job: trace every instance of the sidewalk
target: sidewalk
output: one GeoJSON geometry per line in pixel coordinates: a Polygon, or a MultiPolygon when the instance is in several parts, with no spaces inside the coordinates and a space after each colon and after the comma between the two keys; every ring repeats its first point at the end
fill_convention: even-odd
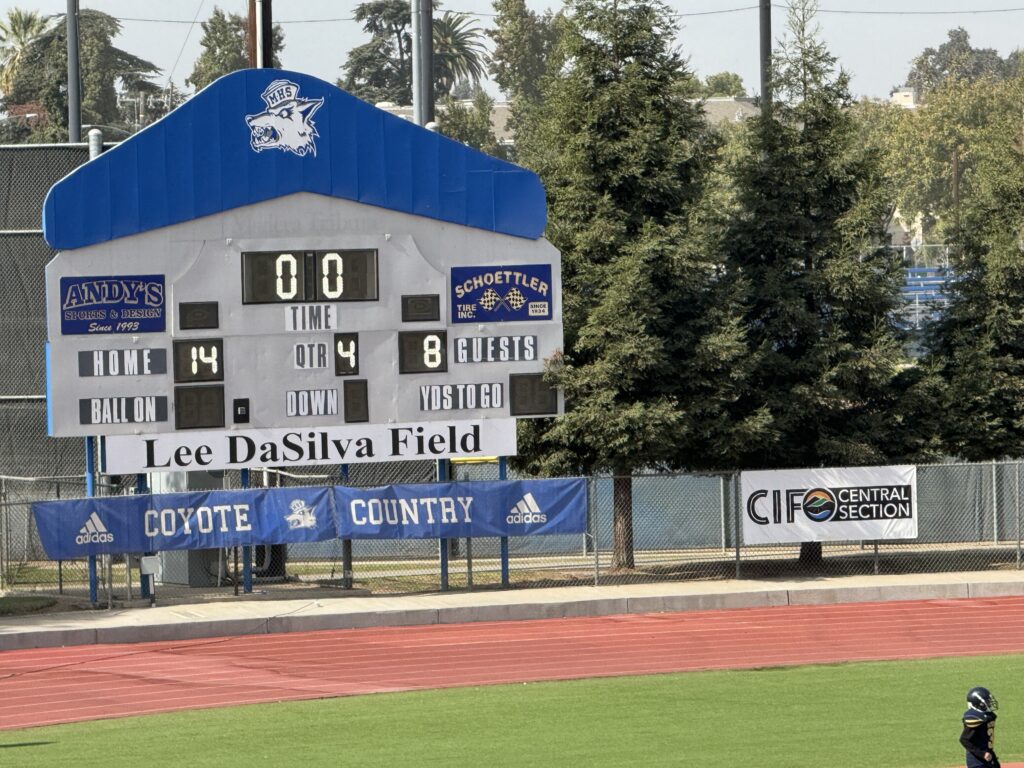
{"type": "Polygon", "coordinates": [[[717,609],[907,600],[946,599],[1024,595],[1024,571],[985,571],[981,572],[843,577],[814,579],[663,582],[632,585],[444,593],[403,596],[359,596],[284,600],[232,601],[113,610],[96,610],[0,618],[0,650],[111,643],[129,643],[316,630],[520,620],[717,609]]]}

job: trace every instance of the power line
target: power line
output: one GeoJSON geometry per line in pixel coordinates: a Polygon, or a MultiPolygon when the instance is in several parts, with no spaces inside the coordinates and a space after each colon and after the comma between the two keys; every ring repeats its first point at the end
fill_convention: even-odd
{"type": "MultiPolygon", "coordinates": [[[[200,0],[198,7],[175,61],[168,75],[167,82],[167,88],[169,89],[171,85],[171,80],[183,53],[197,21],[199,15],[205,3],[205,0],[200,0]]],[[[171,108],[170,99],[168,99],[168,108],[171,108]]]]}
{"type": "Polygon", "coordinates": [[[877,11],[830,9],[818,8],[818,13],[859,15],[927,15],[931,16],[950,15],[961,15],[968,14],[972,15],[1020,12],[1024,11],[1024,7],[1014,7],[1016,8],[992,9],[952,10],[906,11],[881,10],[877,11]]]}
{"type": "MultiPolygon", "coordinates": [[[[816,13],[841,15],[890,16],[941,16],[964,15],[986,15],[1024,12],[1024,6],[1020,7],[979,9],[941,10],[874,10],[827,8],[818,8],[816,13]]],[[[717,10],[696,12],[683,12],[671,14],[675,18],[688,18],[739,13],[760,9],[756,5],[717,10]]],[[[310,19],[289,19],[275,20],[274,24],[289,25],[334,23],[356,21],[356,17],[333,17],[310,19]]],[[[118,21],[127,22],[178,24],[194,25],[197,20],[132,17],[116,17],[118,21]]],[[[496,13],[457,11],[450,11],[476,17],[497,17],[496,13]]],[[[785,10],[787,6],[773,3],[773,9],[785,10]]]]}

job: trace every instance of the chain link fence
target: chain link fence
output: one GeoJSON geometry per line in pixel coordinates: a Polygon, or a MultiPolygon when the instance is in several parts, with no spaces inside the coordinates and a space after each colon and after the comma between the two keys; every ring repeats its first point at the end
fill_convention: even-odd
{"type": "MultiPolygon", "coordinates": [[[[744,545],[736,533],[743,528],[738,493],[739,475],[666,474],[633,476],[619,490],[629,486],[632,546],[625,554],[615,540],[616,483],[623,478],[599,477],[588,479],[588,530],[585,534],[511,538],[508,543],[509,584],[511,588],[630,583],[675,580],[790,577],[797,578],[880,573],[948,572],[1021,568],[1021,463],[1002,463],[925,465],[917,468],[918,536],[915,540],[832,542],[821,544],[821,559],[801,558],[801,545],[744,545]]],[[[284,598],[319,595],[415,593],[442,589],[440,546],[448,547],[448,589],[484,589],[501,587],[500,539],[335,541],[254,548],[254,596],[284,598]]],[[[0,587],[7,590],[40,592],[85,602],[89,593],[86,561],[50,562],[42,551],[30,510],[32,500],[85,496],[84,475],[39,478],[0,477],[0,587]]],[[[240,592],[240,557],[235,549],[160,553],[162,572],[156,591],[160,602],[193,602],[223,598],[240,592]]],[[[322,467],[287,471],[252,471],[249,486],[377,485],[435,481],[437,468],[431,461],[405,464],[355,465],[326,473],[322,467]]],[[[141,604],[137,557],[113,557],[100,564],[101,604],[141,604]]],[[[152,476],[153,491],[244,487],[241,472],[152,476]]],[[[497,480],[498,465],[488,463],[453,466],[454,480],[497,480]]],[[[135,492],[135,486],[105,479],[94,488],[97,495],[135,492]]]]}

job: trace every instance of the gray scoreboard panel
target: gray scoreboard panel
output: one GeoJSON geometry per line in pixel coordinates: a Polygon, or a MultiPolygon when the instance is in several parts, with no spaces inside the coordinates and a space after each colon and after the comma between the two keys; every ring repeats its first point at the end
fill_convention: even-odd
{"type": "Polygon", "coordinates": [[[188,222],[61,253],[47,266],[48,392],[51,436],[72,436],[166,433],[190,429],[247,429],[543,416],[563,412],[562,396],[541,382],[544,361],[562,348],[560,254],[547,241],[513,237],[308,193],[300,193],[188,222]]]}

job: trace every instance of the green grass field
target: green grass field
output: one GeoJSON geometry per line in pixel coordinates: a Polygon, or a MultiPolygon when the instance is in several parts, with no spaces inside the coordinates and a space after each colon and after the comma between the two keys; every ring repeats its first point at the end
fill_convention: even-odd
{"type": "Polygon", "coordinates": [[[583,766],[587,768],[673,766],[744,768],[939,768],[964,764],[958,740],[965,693],[973,684],[990,686],[1001,702],[997,744],[1003,763],[1024,759],[1024,655],[888,663],[866,663],[748,671],[709,672],[426,691],[209,710],[0,732],[0,765],[20,768],[118,766],[177,767],[271,766],[313,768],[345,766],[484,766],[583,766]]]}

